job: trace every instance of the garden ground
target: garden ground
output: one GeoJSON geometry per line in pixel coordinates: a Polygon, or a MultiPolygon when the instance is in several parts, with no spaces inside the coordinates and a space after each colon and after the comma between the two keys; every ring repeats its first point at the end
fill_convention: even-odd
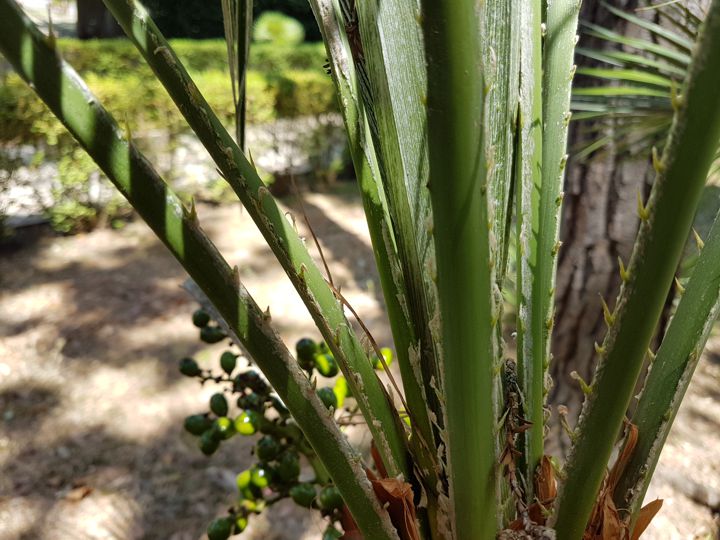
{"type": "MultiPolygon", "coordinates": [[[[181,427],[184,416],[205,410],[212,387],[202,388],[177,373],[177,359],[188,354],[213,362],[224,346],[203,346],[189,318],[196,305],[181,288],[185,273],[141,222],[136,222],[119,231],[100,230],[84,235],[60,238],[41,231],[25,234],[17,244],[0,250],[0,540],[31,539],[154,539],[193,540],[201,537],[207,521],[224,512],[234,495],[234,475],[252,463],[251,440],[235,437],[210,458],[204,457],[181,427]]],[[[657,539],[716,538],[720,505],[720,338],[712,338],[662,457],[652,494],[666,500],[647,537],[657,539]]],[[[340,184],[330,193],[308,193],[304,198],[307,214],[322,243],[335,280],[381,344],[390,339],[361,205],[351,186],[340,184]]],[[[226,257],[241,269],[242,278],[261,306],[272,305],[272,319],[290,345],[303,336],[318,337],[310,318],[248,216],[236,205],[199,207],[200,221],[226,257]]],[[[243,539],[319,539],[323,526],[321,520],[285,501],[253,521],[243,539]]],[[[302,234],[309,237],[297,204],[286,205],[302,234]]]]}

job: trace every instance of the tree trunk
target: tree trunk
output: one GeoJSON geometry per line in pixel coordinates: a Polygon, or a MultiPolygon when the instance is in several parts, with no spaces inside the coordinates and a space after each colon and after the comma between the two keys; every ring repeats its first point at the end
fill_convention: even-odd
{"type": "Polygon", "coordinates": [[[76,27],[77,35],[80,39],[103,38],[115,37],[124,35],[122,30],[101,0],[77,0],[77,23],[76,27]]]}
{"type": "MultiPolygon", "coordinates": [[[[548,397],[553,410],[548,450],[557,455],[564,455],[569,447],[569,440],[559,425],[556,405],[568,406],[570,425],[573,425],[582,405],[583,396],[579,383],[570,376],[574,371],[590,383],[596,363],[595,342],[601,343],[606,331],[599,294],[612,306],[620,286],[618,256],[627,264],[638,227],[636,196],[638,191],[648,192],[648,160],[644,157],[633,162],[618,158],[610,146],[583,163],[570,163],[566,180],[561,232],[562,244],[558,264],[556,312],[553,342],[553,358],[550,369],[554,384],[548,397]]],[[[595,0],[585,0],[581,18],[623,32],[625,27],[595,0]]],[[[576,125],[571,132],[571,147],[582,140],[576,125]]],[[[616,7],[627,10],[635,8],[636,0],[626,0],[616,7]]],[[[598,45],[585,40],[584,46],[598,45]]]]}

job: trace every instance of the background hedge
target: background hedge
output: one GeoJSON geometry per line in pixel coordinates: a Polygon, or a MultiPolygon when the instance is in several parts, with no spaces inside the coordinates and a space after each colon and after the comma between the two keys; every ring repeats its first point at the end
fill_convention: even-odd
{"type": "MultiPolygon", "coordinates": [[[[165,129],[175,132],[183,130],[184,123],[176,108],[131,44],[123,39],[84,41],[61,39],[57,45],[64,58],[77,69],[105,106],[120,120],[126,119],[133,131],[165,129]]],[[[251,49],[250,69],[247,76],[248,100],[248,122],[254,124],[268,122],[281,118],[320,114],[336,111],[337,107],[332,81],[323,69],[325,55],[322,43],[306,43],[297,46],[281,47],[277,45],[255,44],[251,49]]],[[[15,75],[10,72],[0,86],[0,142],[31,143],[46,139],[52,145],[60,143],[65,138],[64,130],[31,90],[15,75]]],[[[225,43],[221,40],[196,41],[188,40],[170,40],[172,44],[208,101],[222,120],[231,125],[234,112],[227,65],[225,43]]]]}

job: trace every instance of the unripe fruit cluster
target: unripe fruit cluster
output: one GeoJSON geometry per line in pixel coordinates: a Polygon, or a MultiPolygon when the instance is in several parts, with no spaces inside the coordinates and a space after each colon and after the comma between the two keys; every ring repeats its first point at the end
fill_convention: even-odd
{"type": "MultiPolygon", "coordinates": [[[[270,504],[287,497],[300,506],[318,510],[331,521],[323,535],[323,540],[338,539],[343,535],[334,525],[340,518],[344,503],[337,487],[332,484],[311,447],[296,424],[290,417],[289,411],[264,378],[251,367],[238,372],[238,354],[227,349],[219,357],[220,374],[204,368],[194,359],[187,357],[180,360],[179,371],[186,376],[196,378],[202,383],[212,381],[225,387],[210,397],[207,412],[187,416],[184,422],[185,430],[198,438],[199,449],[208,456],[216,452],[223,442],[237,435],[248,436],[261,435],[253,450],[258,460],[254,465],[237,476],[238,499],[226,516],[215,519],[207,528],[209,540],[226,540],[230,535],[242,532],[247,527],[249,515],[259,513],[270,504]],[[316,477],[310,480],[300,478],[302,457],[315,467],[316,477]]],[[[333,386],[320,387],[316,391],[321,402],[331,411],[343,408],[346,398],[351,397],[346,378],[339,376],[339,368],[335,357],[324,342],[317,343],[309,338],[303,338],[296,343],[296,360],[315,386],[314,374],[328,378],[337,377],[333,386]]],[[[204,310],[198,309],[192,316],[193,324],[200,329],[200,339],[207,343],[216,343],[226,338],[227,334],[204,310]]],[[[392,362],[391,349],[381,349],[386,366],[392,362]]],[[[372,357],[373,367],[381,371],[385,367],[379,358],[372,357]]]]}

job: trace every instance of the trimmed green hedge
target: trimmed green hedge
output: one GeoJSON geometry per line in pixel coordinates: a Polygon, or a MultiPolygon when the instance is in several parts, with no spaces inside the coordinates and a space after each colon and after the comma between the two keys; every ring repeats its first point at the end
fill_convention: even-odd
{"type": "MultiPolygon", "coordinates": [[[[150,72],[134,45],[124,38],[80,41],[82,40],[64,38],[57,41],[64,58],[82,74],[91,72],[100,75],[121,76],[128,70],[134,71],[141,69],[150,72]]],[[[310,70],[322,73],[322,67],[326,60],[324,45],[320,42],[286,46],[257,43],[251,45],[250,68],[264,73],[290,70],[310,70]]],[[[179,39],[170,39],[171,45],[188,70],[192,71],[227,70],[227,54],[225,41],[221,39],[201,40],[179,39]]]]}
{"type": "MultiPolygon", "coordinates": [[[[63,127],[21,79],[13,73],[0,78],[0,144],[35,144],[41,156],[58,162],[58,183],[53,189],[55,204],[46,211],[53,228],[64,233],[90,229],[104,222],[115,224],[128,213],[128,208],[117,197],[105,202],[87,200],[87,185],[96,168],[88,156],[80,150],[63,127]]],[[[124,39],[80,41],[73,39],[60,39],[57,46],[63,57],[78,70],[91,89],[120,122],[127,122],[140,143],[144,132],[163,130],[170,136],[186,132],[188,128],[179,112],[131,43],[124,39]]],[[[250,124],[267,123],[277,119],[328,113],[338,110],[332,79],[324,72],[325,54],[322,43],[305,43],[295,46],[253,44],[247,81],[248,98],[247,117],[250,124]]],[[[224,123],[229,126],[234,122],[234,110],[226,57],[226,46],[223,40],[195,41],[178,38],[171,43],[207,100],[224,123]]],[[[221,201],[226,184],[221,182],[217,198],[221,201]]],[[[312,148],[321,153],[322,143],[312,148]]],[[[0,236],[3,218],[0,214],[0,236]]]]}
{"type": "MultiPolygon", "coordinates": [[[[125,39],[89,41],[61,39],[58,46],[64,58],[75,67],[104,105],[120,120],[126,119],[133,131],[140,131],[159,128],[179,132],[185,129],[181,115],[132,45],[125,39]]],[[[258,44],[251,49],[251,67],[247,76],[248,103],[247,108],[248,122],[254,124],[268,122],[276,119],[319,114],[336,111],[337,105],[331,78],[322,71],[325,58],[323,44],[306,44],[290,47],[271,46],[258,44]]],[[[15,74],[9,74],[0,86],[0,140],[22,143],[47,139],[52,146],[65,139],[64,130],[30,89],[15,74]]],[[[172,45],[212,107],[223,121],[230,125],[234,115],[224,40],[201,41],[173,40],[172,45]]]]}

